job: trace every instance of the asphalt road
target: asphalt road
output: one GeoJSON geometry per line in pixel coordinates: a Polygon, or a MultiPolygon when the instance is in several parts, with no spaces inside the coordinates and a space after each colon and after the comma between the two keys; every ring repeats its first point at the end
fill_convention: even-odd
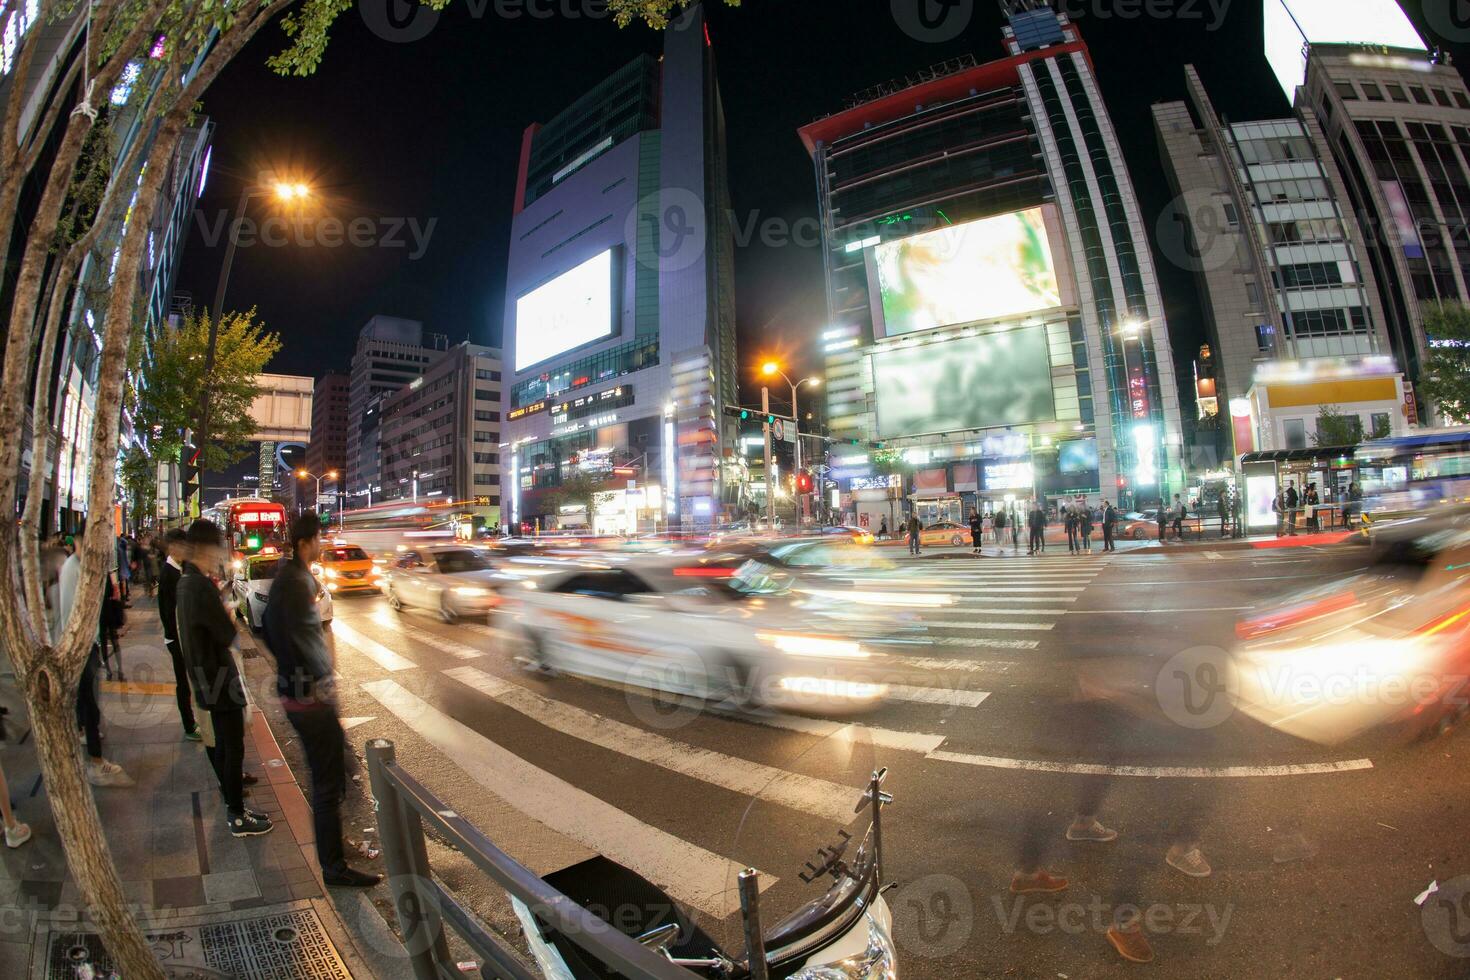
{"type": "MultiPolygon", "coordinates": [[[[369,738],[391,738],[404,765],[502,848],[541,874],[604,852],[669,888],[718,937],[738,949],[734,873],[746,864],[763,871],[766,923],[819,894],[797,874],[842,828],[871,770],[886,765],[894,804],[885,811],[886,874],[904,977],[1106,977],[1146,968],[1163,976],[1470,977],[1470,905],[1413,901],[1434,880],[1453,898],[1470,883],[1464,799],[1470,740],[1462,729],[1410,747],[1364,743],[1330,749],[1303,743],[1214,705],[1197,667],[1232,645],[1236,620],[1251,607],[1352,572],[1364,559],[1356,548],[1218,551],[1151,549],[1112,556],[993,556],[978,560],[956,551],[831,584],[864,592],[953,595],[956,604],[915,616],[852,606],[853,621],[873,632],[874,671],[893,687],[891,700],[860,718],[830,720],[762,712],[676,710],[644,694],[568,677],[536,678],[511,665],[492,630],[478,623],[443,624],[425,612],[393,613],[380,597],[339,598],[334,631],[348,739],[359,756],[369,738]],[[1114,907],[1127,904],[1144,910],[1157,958],[1148,968],[1122,962],[1102,935],[1114,907]],[[1072,883],[1058,896],[1016,898],[1007,887],[1023,851],[1072,883]],[[1064,829],[1078,810],[1092,810],[1121,837],[1107,844],[1067,842],[1064,829]],[[1163,862],[1171,842],[1197,839],[1214,873],[1190,878],[1163,862]]],[[[430,852],[436,871],[495,927],[516,934],[506,903],[461,856],[436,842],[430,852]]],[[[347,803],[351,837],[374,823],[367,795],[358,790],[347,803]]],[[[286,726],[277,733],[303,779],[307,770],[286,726]]]]}

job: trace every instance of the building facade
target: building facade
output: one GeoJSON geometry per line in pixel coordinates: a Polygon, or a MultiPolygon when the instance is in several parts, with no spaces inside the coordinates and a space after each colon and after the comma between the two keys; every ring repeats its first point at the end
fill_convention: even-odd
{"type": "Polygon", "coordinates": [[[379,490],[381,479],[377,442],[379,401],[385,396],[397,391],[423,375],[427,368],[443,356],[449,345],[445,335],[426,333],[420,321],[376,314],[360,331],[349,374],[347,437],[345,472],[349,507],[366,505],[379,490]]]}
{"type": "Polygon", "coordinates": [[[724,123],[710,39],[700,6],[694,5],[665,30],[662,58],[640,57],[619,70],[544,125],[525,130],[509,251],[504,339],[506,383],[502,457],[508,508],[517,522],[555,521],[556,488],[576,474],[639,496],[638,521],[713,521],[723,506],[719,463],[734,434],[719,408],[737,401],[733,261],[724,155],[724,123]]]}
{"type": "MultiPolygon", "coordinates": [[[[1153,114],[1164,167],[1185,225],[1185,249],[1179,257],[1194,271],[1215,362],[1215,410],[1248,396],[1260,363],[1276,359],[1357,358],[1390,350],[1377,282],[1362,255],[1363,237],[1334,160],[1318,154],[1323,138],[1314,118],[1307,116],[1226,124],[1220,118],[1196,70],[1188,65],[1185,72],[1190,101],[1155,104],[1153,114]]],[[[1233,456],[1256,448],[1249,441],[1227,453],[1233,456]]],[[[1232,430],[1221,423],[1217,430],[1228,438],[1232,430]]]]}
{"type": "Polygon", "coordinates": [[[896,492],[874,456],[899,454],[914,468],[912,505],[924,521],[966,517],[970,509],[1069,493],[1099,494],[1143,503],[1182,483],[1180,414],[1168,332],[1142,219],[1119,146],[1077,28],[1043,2],[1012,2],[1004,38],[1011,56],[985,65],[965,58],[861,94],[843,111],[811,123],[799,132],[814,161],[825,250],[830,328],[825,332],[827,413],[845,511],[875,527],[896,492]]]}
{"type": "Polygon", "coordinates": [[[490,523],[498,523],[501,500],[501,438],[502,370],[500,351],[466,342],[452,348],[405,388],[386,396],[382,404],[379,440],[382,475],[382,501],[413,500],[440,502],[466,502],[490,523]]]}
{"type": "Polygon", "coordinates": [[[322,477],[323,500],[316,500],[316,480],[301,482],[303,505],[321,510],[325,503],[333,512],[341,506],[340,496],[345,483],[348,407],[350,375],[344,372],[329,372],[315,382],[312,406],[310,439],[306,450],[304,468],[311,474],[322,477]],[[327,478],[328,473],[336,473],[335,478],[327,478]]]}

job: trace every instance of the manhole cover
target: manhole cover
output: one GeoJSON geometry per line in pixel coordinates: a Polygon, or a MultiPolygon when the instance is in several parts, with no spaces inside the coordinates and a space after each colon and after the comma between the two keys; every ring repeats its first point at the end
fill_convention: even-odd
{"type": "MultiPolygon", "coordinates": [[[[215,980],[220,977],[235,980],[350,980],[350,975],[314,911],[299,910],[222,923],[151,932],[146,936],[173,980],[215,980]]],[[[51,934],[46,980],[108,980],[114,967],[98,936],[92,933],[60,932],[51,934]]]]}

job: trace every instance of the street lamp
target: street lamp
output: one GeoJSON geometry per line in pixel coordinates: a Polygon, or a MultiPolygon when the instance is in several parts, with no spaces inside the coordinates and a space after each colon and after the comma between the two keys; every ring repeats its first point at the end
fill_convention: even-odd
{"type": "Polygon", "coordinates": [[[794,460],[796,473],[802,471],[802,463],[799,425],[800,415],[798,405],[798,389],[803,385],[818,387],[821,383],[821,379],[813,376],[794,382],[785,373],[778,361],[767,361],[761,365],[761,374],[767,377],[780,376],[790,387],[795,456],[794,460]]]}
{"type": "MultiPolygon", "coordinates": [[[[315,481],[316,493],[314,499],[314,505],[319,506],[321,491],[321,486],[323,479],[335,481],[338,477],[337,471],[331,470],[320,476],[312,474],[302,467],[295,472],[298,479],[311,479],[315,481]]],[[[339,528],[343,526],[341,522],[341,507],[339,502],[339,528]]]]}

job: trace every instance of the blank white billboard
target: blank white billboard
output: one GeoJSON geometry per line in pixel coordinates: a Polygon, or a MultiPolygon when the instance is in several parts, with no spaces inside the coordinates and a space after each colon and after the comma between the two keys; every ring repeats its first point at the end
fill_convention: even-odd
{"type": "Polygon", "coordinates": [[[1424,50],[1426,45],[1396,0],[1266,0],[1264,11],[1264,38],[1267,59],[1290,101],[1305,78],[1304,43],[1363,43],[1424,50]]]}
{"type": "Polygon", "coordinates": [[[612,334],[615,328],[613,301],[613,252],[609,249],[518,298],[516,305],[515,343],[515,371],[519,372],[556,356],[612,334]]]}

